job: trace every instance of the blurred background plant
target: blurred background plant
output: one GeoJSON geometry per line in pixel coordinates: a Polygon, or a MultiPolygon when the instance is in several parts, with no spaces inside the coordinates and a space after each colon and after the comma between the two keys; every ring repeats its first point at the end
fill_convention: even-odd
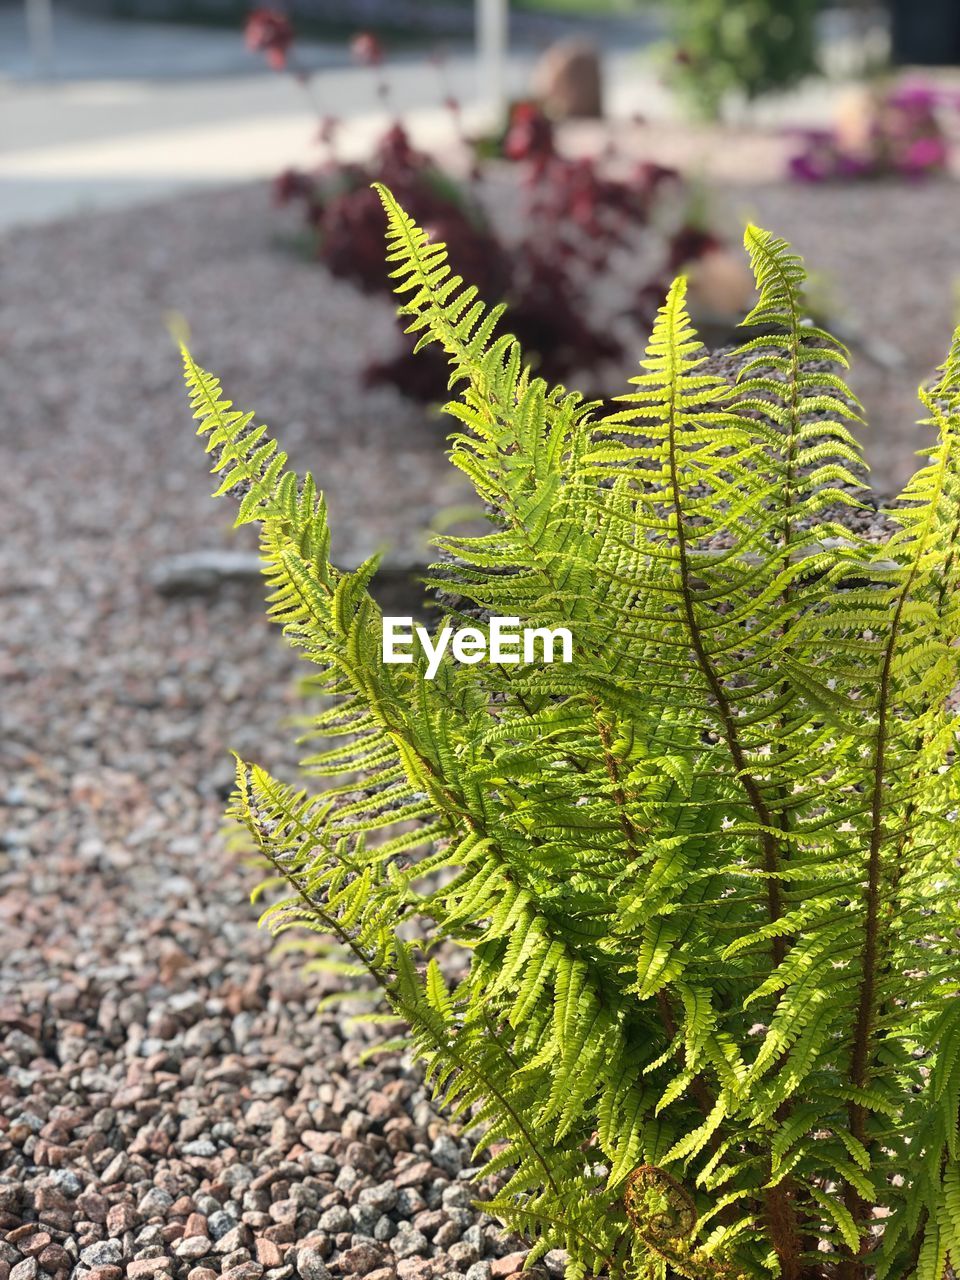
{"type": "Polygon", "coordinates": [[[822,0],[683,0],[671,6],[674,40],[669,79],[697,113],[718,119],[732,95],[750,102],[770,92],[787,90],[818,71],[816,20],[822,0]]]}
{"type": "Polygon", "coordinates": [[[950,157],[950,132],[955,132],[960,105],[960,93],[914,79],[895,85],[871,85],[852,91],[840,102],[833,127],[798,131],[804,145],[789,161],[790,173],[796,180],[808,182],[888,178],[914,179],[945,174],[950,157]]]}
{"type": "MultiPolygon", "coordinates": [[[[331,272],[369,293],[389,294],[390,284],[382,262],[382,211],[372,183],[385,182],[419,223],[447,245],[455,270],[476,284],[483,297],[507,300],[511,326],[540,374],[555,382],[587,370],[594,379],[605,365],[626,360],[626,338],[649,324],[673,273],[723,248],[722,235],[709,226],[708,202],[694,198],[676,169],[626,155],[609,139],[601,154],[564,155],[552,119],[535,100],[513,102],[504,128],[494,140],[466,136],[460,103],[448,86],[442,52],[433,52],[439,97],[450,118],[452,152],[442,159],[415,146],[402,121],[394,114],[365,162],[342,159],[337,150],[338,118],[317,106],[320,162],[311,169],[286,169],[272,185],[277,203],[301,207],[311,254],[331,272]],[[494,215],[505,182],[513,191],[509,219],[494,215]],[[497,171],[501,177],[492,196],[488,189],[497,171]]],[[[447,377],[444,357],[429,352],[416,358],[404,342],[394,355],[369,361],[366,382],[392,384],[414,399],[435,400],[443,395],[447,377]]],[[[296,64],[292,25],[282,12],[261,8],[249,14],[245,42],[310,93],[312,77],[296,64]]],[[[391,94],[382,41],[366,31],[351,39],[353,59],[371,69],[375,98],[390,108],[391,94]]]]}

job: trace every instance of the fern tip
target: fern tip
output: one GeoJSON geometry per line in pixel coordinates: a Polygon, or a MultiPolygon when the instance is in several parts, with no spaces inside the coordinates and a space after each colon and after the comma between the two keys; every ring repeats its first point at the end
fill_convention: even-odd
{"type": "Polygon", "coordinates": [[[188,353],[188,344],[191,338],[189,323],[181,312],[172,309],[164,313],[164,325],[171,339],[184,356],[188,353]]]}

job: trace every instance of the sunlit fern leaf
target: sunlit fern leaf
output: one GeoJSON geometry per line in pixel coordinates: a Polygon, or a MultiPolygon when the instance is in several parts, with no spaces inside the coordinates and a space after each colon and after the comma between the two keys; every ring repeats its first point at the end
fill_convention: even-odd
{"type": "Polygon", "coordinates": [[[803,263],[783,240],[752,226],[745,237],[759,292],[733,376],[706,355],[689,317],[682,278],[669,289],[635,379],[613,414],[532,376],[498,306],[489,308],[384,188],[390,265],[416,345],[437,344],[451,360],[451,460],[473,483],[492,519],[485,535],[444,538],[427,586],[438,589],[439,624],[488,626],[497,613],[534,628],[568,627],[574,639],[573,663],[459,664],[446,655],[432,680],[420,653],[403,666],[383,662],[375,558],[348,573],[332,564],[326,503],[313,478],[292,473],[280,445],[185,353],[186,383],[220,486],[239,501],[239,522],[259,522],[269,614],[311,668],[309,713],[297,727],[313,792],[240,761],[230,813],[269,870],[260,899],[265,924],[283,937],[300,928],[340,948],[321,959],[349,981],[366,972],[383,1005],[370,1015],[404,1020],[427,1083],[455,1123],[477,1135],[491,1211],[543,1252],[566,1249],[568,1280],[594,1275],[710,1280],[941,1280],[960,1250],[960,945],[956,688],[960,647],[960,335],[921,404],[938,441],[888,517],[897,531],[880,549],[844,525],[862,484],[858,404],[843,381],[844,347],[805,316],[803,263]]]}

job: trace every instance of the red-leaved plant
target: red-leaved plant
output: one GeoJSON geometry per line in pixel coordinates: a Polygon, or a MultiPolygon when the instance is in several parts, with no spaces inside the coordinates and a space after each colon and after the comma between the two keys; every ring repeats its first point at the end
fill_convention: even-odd
{"type": "MultiPolygon", "coordinates": [[[[460,151],[469,156],[468,177],[461,177],[413,144],[406,128],[397,118],[385,130],[368,162],[345,161],[337,152],[337,119],[320,113],[318,137],[325,154],[313,170],[287,169],[274,182],[277,203],[301,205],[316,256],[333,274],[350,280],[365,292],[387,294],[389,285],[382,268],[382,209],[371,184],[385,183],[419,224],[447,245],[452,262],[486,295],[507,299],[513,329],[545,377],[562,382],[577,370],[593,369],[624,358],[624,337],[633,324],[650,322],[667,281],[677,269],[720,245],[716,235],[683,221],[662,236],[660,267],[628,287],[627,305],[605,311],[596,301],[606,293],[605,284],[637,255],[630,252],[650,230],[651,216],[665,186],[683,187],[676,171],[651,163],[624,164],[617,175],[597,156],[567,157],[558,147],[553,125],[536,104],[524,102],[514,105],[500,146],[501,157],[517,164],[523,189],[518,232],[507,237],[489,216],[480,194],[485,178],[482,156],[464,137],[459,103],[445,82],[442,57],[433,58],[460,151]]],[[[441,397],[448,377],[440,355],[414,358],[405,344],[395,356],[369,363],[366,381],[390,383],[412,398],[431,400],[441,397]]],[[[247,45],[264,49],[273,67],[287,70],[303,85],[310,75],[289,62],[293,34],[284,18],[259,9],[248,18],[247,45]]],[[[360,33],[350,44],[355,62],[371,68],[379,101],[390,102],[382,45],[371,33],[360,33]]]]}

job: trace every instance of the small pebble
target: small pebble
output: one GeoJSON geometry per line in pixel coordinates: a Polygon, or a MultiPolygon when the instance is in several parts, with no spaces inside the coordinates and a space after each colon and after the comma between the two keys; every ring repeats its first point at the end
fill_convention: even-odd
{"type": "Polygon", "coordinates": [[[222,1280],[260,1280],[263,1270],[262,1264],[251,1260],[240,1263],[225,1270],[221,1274],[222,1280]]]}
{"type": "Polygon", "coordinates": [[[95,1267],[103,1265],[116,1265],[122,1260],[122,1244],[115,1239],[108,1239],[91,1245],[81,1251],[79,1260],[87,1267],[95,1267]]]}
{"type": "Polygon", "coordinates": [[[191,1236],[182,1238],[175,1246],[175,1251],[178,1257],[190,1260],[198,1259],[208,1254],[211,1249],[211,1240],[205,1236],[191,1236]]]}
{"type": "Polygon", "coordinates": [[[330,1280],[331,1274],[319,1252],[309,1248],[300,1248],[296,1255],[296,1271],[302,1280],[330,1280]]]}

